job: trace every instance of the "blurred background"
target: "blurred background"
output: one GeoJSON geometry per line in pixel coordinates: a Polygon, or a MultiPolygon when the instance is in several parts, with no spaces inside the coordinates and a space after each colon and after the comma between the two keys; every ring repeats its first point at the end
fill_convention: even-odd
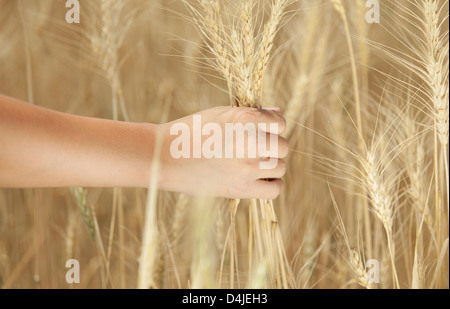
{"type": "MultiPolygon", "coordinates": [[[[447,145],[435,141],[436,106],[426,80],[427,64],[418,56],[432,51],[427,35],[423,3],[437,3],[440,34],[434,39],[442,41],[434,54],[447,50],[447,55],[438,64],[444,91],[448,100],[448,1],[380,1],[380,23],[367,23],[366,1],[342,0],[345,19],[332,0],[297,0],[290,5],[276,40],[268,72],[264,77],[263,106],[279,106],[286,117],[291,150],[283,194],[274,202],[287,259],[297,288],[368,288],[366,261],[375,259],[379,264],[379,281],[369,285],[372,289],[396,287],[396,275],[401,288],[448,288],[448,194],[446,180],[447,145]],[[392,244],[388,243],[384,226],[377,214],[377,193],[392,210],[392,244]],[[360,101],[363,132],[359,133],[355,105],[355,72],[360,101]],[[348,38],[351,42],[353,57],[349,52],[348,38]],[[362,144],[373,157],[371,162],[362,144]]],[[[162,0],[80,1],[80,24],[68,24],[65,19],[68,9],[61,0],[0,0],[0,93],[55,110],[85,116],[140,122],[161,123],[166,109],[171,120],[214,106],[230,104],[225,82],[205,62],[208,52],[182,1],[162,0]]],[[[136,288],[140,277],[139,268],[148,190],[138,189],[68,189],[0,189],[0,286],[4,288],[136,288]],[[69,258],[80,261],[81,283],[66,283],[66,262],[69,258]]],[[[158,237],[154,247],[156,258],[152,288],[190,288],[195,281],[195,287],[230,288],[230,263],[224,251],[230,220],[228,201],[220,199],[206,201],[179,194],[159,192],[157,200],[158,237]]],[[[252,262],[248,260],[248,201],[241,201],[236,218],[239,267],[233,287],[271,287],[270,278],[249,278],[252,262]]],[[[259,1],[255,10],[262,22],[267,19],[271,1],[259,1]]],[[[226,0],[221,5],[238,14],[238,1],[226,0]]],[[[446,107],[448,139],[448,101],[446,107]]]]}

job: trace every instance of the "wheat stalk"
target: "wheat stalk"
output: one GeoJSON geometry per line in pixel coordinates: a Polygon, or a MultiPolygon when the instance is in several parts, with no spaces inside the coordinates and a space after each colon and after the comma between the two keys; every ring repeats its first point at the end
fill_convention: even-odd
{"type": "Polygon", "coordinates": [[[188,197],[184,194],[180,194],[180,195],[175,206],[175,211],[173,225],[173,238],[172,247],[176,249],[177,251],[181,240],[184,226],[183,227],[185,212],[186,214],[186,208],[188,201],[188,197]]]}
{"type": "MultiPolygon", "coordinates": [[[[215,80],[211,68],[215,70],[230,94],[231,104],[269,107],[275,102],[285,108],[291,149],[288,162],[287,185],[275,205],[263,200],[243,201],[237,206],[221,199],[200,207],[197,201],[168,193],[156,199],[158,216],[148,216],[156,206],[144,205],[146,190],[114,190],[113,196],[100,192],[94,204],[87,189],[0,190],[0,287],[66,288],[64,267],[51,267],[70,258],[78,258],[81,265],[81,287],[129,287],[143,281],[143,286],[159,288],[216,287],[257,288],[301,287],[316,288],[398,287],[394,271],[402,288],[448,288],[448,195],[446,184],[448,165],[448,0],[382,1],[383,23],[371,26],[365,22],[365,1],[298,0],[290,7],[300,13],[280,33],[273,46],[261,84],[263,94],[255,92],[254,79],[265,29],[272,16],[272,0],[213,1],[188,1],[199,14],[194,18],[208,26],[198,30],[205,43],[182,18],[174,18],[173,14],[184,14],[182,1],[159,0],[131,2],[119,10],[107,11],[119,1],[105,2],[84,0],[81,24],[67,25],[61,13],[65,9],[46,2],[18,1],[0,0],[0,59],[0,92],[31,101],[48,108],[75,113],[102,114],[116,110],[110,118],[124,119],[120,102],[125,94],[132,101],[134,120],[160,122],[162,111],[174,99],[169,115],[172,120],[219,103],[221,95],[209,84],[215,80]],[[364,141],[359,135],[351,61],[355,62],[359,88],[364,141]],[[376,258],[380,263],[380,284],[367,285],[365,261],[376,258]],[[81,57],[87,50],[107,87],[95,87],[98,77],[79,69],[92,63],[81,57]],[[113,57],[111,41],[127,28],[127,21],[134,24],[113,57]],[[330,196],[325,188],[328,178],[335,194],[331,199],[340,205],[342,219],[331,211],[330,196]],[[190,67],[204,61],[209,67],[196,67],[193,72],[183,68],[182,61],[188,57],[190,67]],[[129,14],[136,4],[147,11],[135,16],[129,14]],[[95,233],[96,243],[79,240],[91,237],[84,226],[95,233]],[[98,39],[87,47],[82,44],[87,35],[98,39]],[[161,90],[167,84],[177,85],[169,95],[161,90]],[[104,232],[108,235],[104,253],[100,242],[104,232]],[[337,220],[342,221],[348,233],[341,235],[337,220]],[[63,207],[72,200],[81,210],[63,207]],[[175,52],[185,54],[184,58],[163,56],[175,52]],[[371,210],[370,225],[365,222],[365,210],[371,210]],[[39,75],[39,88],[28,89],[39,75]],[[354,60],[349,50],[348,33],[354,50],[354,60]],[[294,284],[290,282],[289,268],[294,274],[294,284]],[[283,258],[283,244],[290,260],[283,258]],[[114,80],[116,63],[119,79],[114,80]],[[86,223],[77,222],[84,216],[86,223]],[[280,228],[284,239],[278,237],[280,228]]],[[[0,156],[14,143],[0,145],[0,156]]],[[[5,136],[4,123],[0,122],[0,140],[5,136]]],[[[6,129],[7,138],[15,133],[6,129]]],[[[288,15],[284,13],[279,29],[288,15]]]]}
{"type": "Polygon", "coordinates": [[[75,245],[75,230],[77,221],[73,211],[72,211],[68,213],[68,218],[67,220],[68,222],[65,233],[65,251],[66,255],[65,255],[67,260],[71,259],[74,257],[73,253],[75,245]]]}
{"type": "Polygon", "coordinates": [[[389,251],[390,255],[394,278],[397,288],[400,288],[398,277],[395,265],[395,250],[393,238],[394,207],[390,188],[383,178],[383,169],[376,160],[376,156],[374,152],[368,151],[366,159],[362,163],[364,170],[364,174],[365,186],[373,206],[373,210],[382,223],[386,233],[389,251]]]}
{"type": "Polygon", "coordinates": [[[215,238],[211,232],[214,227],[214,221],[209,219],[214,218],[217,213],[217,208],[212,207],[215,203],[208,199],[200,199],[196,201],[190,214],[193,225],[193,241],[192,245],[193,249],[193,260],[191,266],[190,277],[191,287],[194,289],[212,289],[217,288],[217,282],[215,278],[217,263],[215,247],[215,238]]]}
{"type": "MultiPolygon", "coordinates": [[[[345,8],[341,0],[330,0],[333,6],[340,16],[343,21],[348,51],[350,58],[351,69],[353,85],[353,92],[355,104],[356,121],[356,125],[358,136],[358,142],[359,151],[362,156],[366,155],[365,136],[363,124],[362,109],[363,107],[361,102],[360,85],[356,62],[356,58],[351,35],[349,22],[345,8]]],[[[366,197],[362,197],[363,208],[362,209],[364,218],[365,230],[365,238],[368,248],[368,253],[372,255],[372,245],[371,228],[368,205],[366,197]]],[[[363,65],[363,70],[367,69],[363,65]]]]}
{"type": "Polygon", "coordinates": [[[262,95],[262,81],[269,62],[270,57],[274,44],[274,40],[276,35],[286,7],[290,4],[290,0],[280,0],[272,2],[271,10],[271,14],[269,20],[265,26],[258,53],[258,59],[255,66],[254,79],[254,84],[253,86],[256,97],[258,100],[262,95]]]}
{"type": "Polygon", "coordinates": [[[359,252],[358,252],[354,249],[350,249],[350,265],[351,265],[356,277],[359,284],[364,287],[368,289],[372,289],[372,285],[368,280],[368,275],[364,264],[363,263],[359,252]]]}
{"type": "MultiPolygon", "coordinates": [[[[421,85],[418,90],[424,96],[418,101],[427,111],[434,124],[435,141],[434,167],[436,175],[439,175],[439,151],[437,147],[441,146],[446,179],[442,183],[446,182],[448,188],[449,177],[448,172],[448,138],[449,126],[448,122],[449,116],[449,85],[448,80],[449,64],[448,51],[449,47],[448,32],[444,27],[448,22],[449,14],[445,8],[449,1],[427,0],[415,0],[412,5],[420,11],[418,14],[405,6],[398,4],[399,11],[403,14],[402,18],[409,19],[408,23],[411,27],[404,26],[405,33],[412,38],[403,43],[414,55],[410,56],[403,51],[392,50],[386,47],[382,48],[384,52],[417,76],[421,85]]],[[[435,193],[437,233],[439,235],[440,225],[440,212],[439,199],[440,177],[435,177],[435,193]]],[[[447,205],[449,193],[447,188],[447,205]]]]}
{"type": "Polygon", "coordinates": [[[441,143],[443,148],[447,148],[449,136],[449,115],[448,84],[448,33],[441,30],[444,21],[448,19],[448,13],[442,20],[440,16],[442,8],[439,7],[439,1],[433,0],[425,0],[421,2],[425,19],[423,23],[426,40],[426,52],[424,56],[426,71],[426,80],[430,90],[430,97],[431,101],[434,105],[434,109],[435,121],[440,143],[441,143]]]}
{"type": "MultiPolygon", "coordinates": [[[[241,106],[259,107],[262,94],[261,88],[263,77],[268,65],[276,34],[283,17],[284,10],[291,1],[285,0],[272,2],[270,18],[264,27],[259,44],[256,48],[257,35],[253,34],[255,27],[253,13],[254,2],[246,0],[242,5],[238,26],[234,25],[230,27],[230,34],[223,30],[227,28],[222,22],[219,2],[215,1],[202,1],[198,0],[200,9],[205,14],[201,14],[197,8],[185,1],[193,16],[195,23],[204,37],[211,52],[215,59],[215,66],[227,81],[230,92],[230,97],[235,98],[231,103],[241,106]],[[233,86],[229,87],[231,77],[233,86]]],[[[259,212],[262,217],[262,221],[258,220],[252,223],[262,223],[266,228],[258,227],[263,233],[262,239],[257,240],[258,244],[264,243],[269,257],[269,262],[273,281],[280,287],[288,287],[292,277],[288,266],[272,201],[260,200],[260,208],[259,212]]],[[[230,287],[234,286],[234,275],[238,268],[237,249],[235,237],[236,232],[235,219],[239,202],[230,200],[231,224],[226,243],[228,244],[230,252],[230,287]]],[[[254,213],[250,216],[258,215],[257,207],[253,207],[254,213]]],[[[219,276],[219,286],[221,281],[221,276],[219,276]]],[[[258,232],[257,237],[262,235],[258,232]]],[[[223,258],[221,268],[223,268],[223,258]]]]}
{"type": "Polygon", "coordinates": [[[76,198],[77,204],[80,210],[83,220],[87,227],[92,239],[95,240],[96,238],[96,233],[94,221],[92,212],[92,208],[87,198],[87,192],[82,188],[78,187],[73,189],[74,194],[76,198]]]}
{"type": "Polygon", "coordinates": [[[187,0],[183,0],[183,2],[189,9],[193,17],[194,24],[196,24],[209,50],[213,56],[212,67],[218,71],[226,81],[228,91],[230,94],[230,101],[232,102],[233,75],[230,60],[229,49],[225,38],[227,37],[221,18],[220,10],[220,2],[217,0],[197,0],[199,6],[198,8],[193,5],[187,0]]]}
{"type": "Polygon", "coordinates": [[[297,124],[297,122],[293,119],[297,119],[304,104],[305,96],[307,89],[309,80],[305,74],[299,74],[295,83],[293,92],[292,97],[288,103],[287,109],[285,115],[287,121],[286,130],[284,134],[285,137],[289,137],[291,135],[297,124]]]}
{"type": "Polygon", "coordinates": [[[325,29],[322,29],[324,33],[318,33],[318,29],[321,25],[322,20],[320,15],[321,7],[314,7],[302,13],[302,17],[292,29],[289,34],[296,39],[291,48],[295,58],[297,60],[293,69],[296,77],[293,85],[292,96],[286,107],[285,116],[287,123],[286,130],[284,134],[285,137],[290,137],[292,133],[297,126],[297,121],[301,123],[310,116],[307,110],[306,105],[311,102],[308,97],[308,91],[318,91],[314,88],[322,81],[322,76],[320,76],[325,65],[323,57],[327,54],[328,32],[328,22],[325,29]]]}
{"type": "MultiPolygon", "coordinates": [[[[449,183],[448,156],[447,152],[449,135],[449,90],[448,77],[449,71],[448,52],[449,46],[448,35],[448,31],[443,33],[441,28],[445,21],[448,21],[448,10],[445,17],[441,21],[440,16],[442,8],[439,7],[438,1],[434,0],[425,0],[421,2],[421,7],[423,8],[424,18],[423,24],[426,41],[426,48],[422,60],[426,69],[423,75],[426,82],[429,88],[428,96],[431,101],[434,116],[435,128],[435,140],[437,136],[441,144],[442,152],[444,158],[446,179],[447,197],[447,215],[450,213],[449,208],[449,183]]],[[[441,209],[439,201],[438,158],[437,151],[437,145],[435,145],[435,156],[434,165],[436,174],[435,179],[436,215],[437,232],[438,245],[440,244],[441,216],[441,209]]]]}
{"type": "Polygon", "coordinates": [[[233,29],[231,35],[230,39],[233,52],[233,58],[232,64],[234,69],[236,82],[235,83],[237,106],[251,106],[255,100],[255,97],[252,86],[251,71],[252,73],[252,66],[247,64],[246,53],[242,40],[242,36],[239,35],[236,29],[233,29]]]}
{"type": "Polygon", "coordinates": [[[418,14],[404,6],[399,5],[400,11],[410,18],[412,29],[404,27],[406,31],[413,39],[404,44],[413,52],[413,58],[400,51],[401,56],[393,56],[396,61],[405,66],[419,78],[424,85],[419,90],[423,96],[419,102],[429,111],[430,117],[434,124],[434,185],[435,207],[436,239],[440,247],[441,237],[442,214],[440,202],[441,197],[440,190],[442,184],[446,183],[447,209],[448,213],[449,184],[448,161],[448,126],[449,108],[448,104],[449,94],[448,74],[449,68],[448,47],[449,49],[448,30],[443,29],[450,16],[445,8],[449,1],[425,0],[417,0],[412,3],[422,13],[418,14]],[[441,180],[439,176],[440,152],[444,165],[445,180],[441,180]],[[411,42],[418,43],[414,46],[411,42]],[[438,151],[439,145],[442,150],[438,151]]]}
{"type": "Polygon", "coordinates": [[[330,0],[333,5],[335,9],[339,14],[344,24],[345,31],[350,58],[352,74],[353,82],[354,96],[356,108],[356,121],[359,135],[361,140],[360,145],[360,149],[361,153],[364,153],[364,135],[362,123],[362,117],[360,97],[359,81],[357,72],[356,61],[353,45],[351,37],[349,23],[347,18],[346,11],[343,5],[341,0],[330,0]]]}
{"type": "Polygon", "coordinates": [[[251,67],[253,65],[255,56],[254,53],[255,49],[254,36],[254,31],[255,24],[253,12],[255,4],[255,0],[243,0],[242,3],[241,15],[242,23],[242,33],[243,39],[242,37],[244,47],[245,63],[247,67],[251,67]]]}
{"type": "MultiPolygon", "coordinates": [[[[407,147],[407,151],[400,153],[402,160],[406,167],[406,171],[410,180],[408,192],[412,199],[413,206],[417,208],[419,212],[419,217],[425,216],[425,221],[431,231],[433,228],[433,219],[430,211],[428,207],[428,201],[424,176],[426,168],[426,158],[425,147],[426,143],[424,135],[419,126],[419,121],[415,119],[417,115],[411,114],[410,108],[408,105],[408,112],[404,112],[404,117],[402,117],[402,125],[396,137],[399,144],[409,139],[413,141],[413,144],[407,147]]],[[[412,94],[408,92],[407,100],[408,102],[413,101],[412,94]]],[[[396,109],[393,110],[398,114],[403,114],[403,112],[396,109]]]]}
{"type": "Polygon", "coordinates": [[[101,21],[100,27],[100,31],[93,29],[89,37],[92,51],[97,58],[101,69],[104,73],[106,78],[110,84],[112,92],[112,98],[113,120],[119,120],[119,106],[125,121],[129,121],[128,113],[125,105],[120,77],[120,59],[119,51],[123,44],[126,35],[133,21],[133,11],[125,20],[125,8],[130,0],[101,0],[99,7],[98,14],[101,21]]]}

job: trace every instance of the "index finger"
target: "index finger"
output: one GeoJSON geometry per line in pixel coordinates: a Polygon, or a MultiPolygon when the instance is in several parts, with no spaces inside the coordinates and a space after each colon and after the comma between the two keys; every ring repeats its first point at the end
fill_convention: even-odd
{"type": "Polygon", "coordinates": [[[282,115],[281,116],[281,112],[279,108],[271,108],[269,109],[260,109],[261,116],[259,122],[260,123],[266,123],[266,129],[262,128],[263,131],[270,134],[275,134],[279,135],[286,131],[286,121],[282,115]],[[276,124],[276,126],[272,126],[271,124],[276,124]]]}

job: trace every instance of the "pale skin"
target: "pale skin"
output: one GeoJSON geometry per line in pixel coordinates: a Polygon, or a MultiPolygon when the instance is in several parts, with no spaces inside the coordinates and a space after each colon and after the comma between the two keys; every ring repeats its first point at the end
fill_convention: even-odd
{"type": "MultiPolygon", "coordinates": [[[[278,136],[278,163],[275,169],[261,170],[259,162],[269,158],[219,159],[174,159],[170,154],[170,144],[176,137],[170,135],[170,123],[162,124],[136,123],[123,122],[77,116],[39,107],[8,97],[0,95],[0,187],[7,188],[89,187],[135,187],[148,188],[151,176],[151,165],[154,158],[157,140],[161,141],[160,166],[158,181],[158,188],[162,190],[184,193],[197,196],[204,195],[231,198],[261,198],[274,199],[280,194],[283,183],[281,179],[287,170],[284,160],[288,153],[288,142],[284,139],[278,136]]],[[[224,127],[226,123],[277,123],[279,130],[275,132],[265,132],[270,140],[270,134],[282,134],[285,128],[285,121],[278,112],[252,108],[217,107],[197,113],[202,116],[202,123],[214,122],[224,127]]],[[[179,120],[192,125],[192,115],[179,120]]]]}

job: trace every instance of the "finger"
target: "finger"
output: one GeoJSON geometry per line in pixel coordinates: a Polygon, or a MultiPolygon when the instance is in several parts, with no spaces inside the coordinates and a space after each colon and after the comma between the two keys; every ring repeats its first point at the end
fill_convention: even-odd
{"type": "Polygon", "coordinates": [[[276,179],[271,181],[263,180],[257,180],[254,185],[253,188],[252,192],[255,194],[255,198],[270,199],[275,199],[280,195],[284,182],[280,179],[276,179]]]}
{"type": "Polygon", "coordinates": [[[259,168],[258,177],[260,179],[275,179],[284,177],[285,174],[287,169],[285,161],[281,159],[268,158],[260,160],[260,170],[259,168]],[[270,165],[273,161],[274,164],[272,169],[267,169],[261,168],[262,167],[267,166],[265,167],[270,166],[270,165]]]}
{"type": "Polygon", "coordinates": [[[258,136],[258,158],[286,158],[288,154],[289,150],[289,145],[288,141],[284,138],[280,136],[272,134],[268,134],[260,132],[258,136]]]}
{"type": "Polygon", "coordinates": [[[266,130],[262,129],[267,133],[276,134],[282,134],[286,129],[286,121],[282,115],[280,109],[275,108],[273,109],[262,109],[260,110],[261,114],[262,114],[260,123],[265,123],[266,125],[266,130]],[[273,125],[276,124],[276,126],[273,125]]]}
{"type": "Polygon", "coordinates": [[[259,129],[267,133],[276,134],[281,134],[285,131],[286,127],[286,122],[284,118],[276,112],[262,109],[248,108],[237,108],[233,110],[232,117],[233,122],[249,123],[250,122],[255,123],[259,129]]]}
{"type": "Polygon", "coordinates": [[[282,158],[283,159],[287,157],[289,153],[289,144],[288,140],[282,137],[279,137],[278,140],[278,158],[282,158]]]}

